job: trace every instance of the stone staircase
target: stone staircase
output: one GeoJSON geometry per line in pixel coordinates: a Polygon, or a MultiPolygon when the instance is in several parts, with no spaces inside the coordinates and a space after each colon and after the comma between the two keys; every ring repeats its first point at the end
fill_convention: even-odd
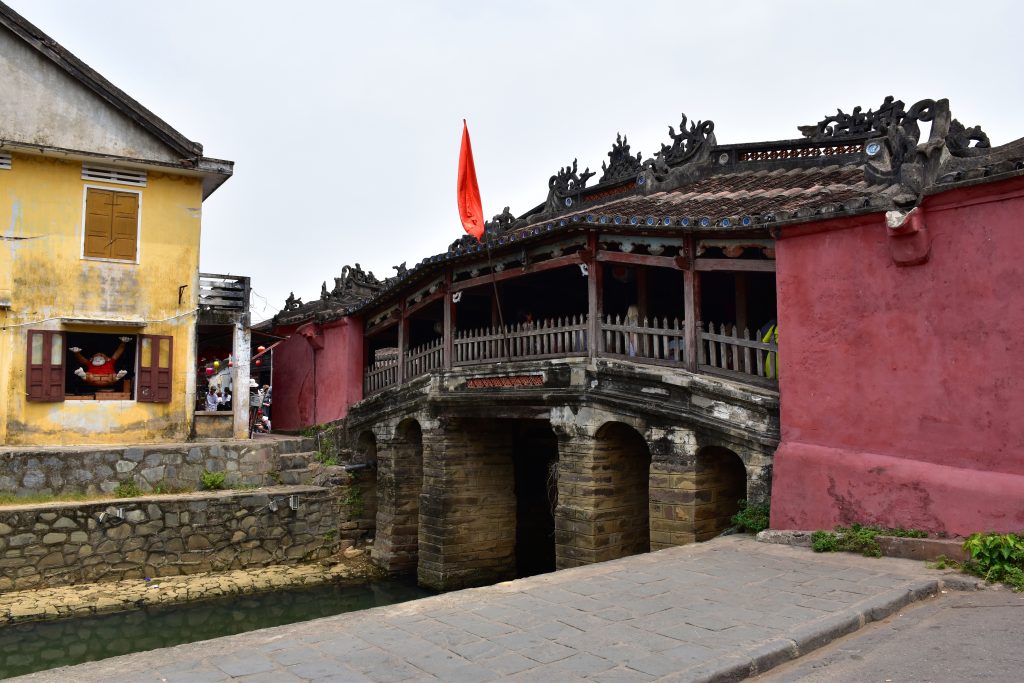
{"type": "Polygon", "coordinates": [[[292,453],[283,453],[278,456],[278,466],[277,470],[281,485],[313,485],[316,476],[322,467],[317,458],[318,454],[314,451],[304,451],[292,453]]]}
{"type": "Polygon", "coordinates": [[[310,438],[295,439],[295,445],[280,452],[277,458],[277,472],[281,485],[301,485],[328,486],[343,468],[336,466],[326,466],[319,461],[318,456],[316,438],[310,438]]]}

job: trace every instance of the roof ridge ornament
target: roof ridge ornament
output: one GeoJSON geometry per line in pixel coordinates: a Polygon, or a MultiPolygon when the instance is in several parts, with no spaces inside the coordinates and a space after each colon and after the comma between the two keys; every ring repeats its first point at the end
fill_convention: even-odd
{"type": "Polygon", "coordinates": [[[991,146],[989,139],[979,126],[967,127],[951,117],[948,99],[925,99],[916,103],[897,118],[891,118],[879,124],[877,133],[865,142],[865,176],[869,182],[893,185],[894,200],[901,208],[917,204],[923,192],[946,168],[957,164],[957,160],[987,154],[991,146]],[[920,142],[920,122],[931,122],[929,138],[924,144],[920,142]]]}
{"type": "Polygon", "coordinates": [[[714,133],[714,122],[710,120],[689,122],[687,115],[682,112],[679,133],[670,125],[668,129],[672,144],[662,144],[660,150],[654,157],[643,162],[642,169],[636,180],[637,184],[646,193],[657,190],[668,190],[694,180],[699,176],[700,170],[710,159],[711,150],[718,144],[714,133]]]}
{"type": "Polygon", "coordinates": [[[599,183],[635,177],[642,167],[642,153],[638,152],[635,157],[631,156],[627,137],[617,132],[616,141],[607,155],[611,163],[602,162],[603,175],[599,178],[599,183]]]}
{"type": "Polygon", "coordinates": [[[895,100],[892,95],[885,97],[877,112],[871,109],[866,112],[862,112],[862,107],[857,106],[848,114],[837,108],[837,113],[826,117],[814,125],[797,126],[803,136],[815,140],[838,137],[862,136],[899,122],[907,115],[904,109],[905,103],[901,100],[895,100]]]}
{"type": "Polygon", "coordinates": [[[597,173],[591,172],[587,166],[582,173],[578,172],[577,158],[574,158],[572,165],[560,168],[558,172],[549,179],[549,192],[544,213],[556,213],[572,207],[574,203],[578,202],[579,196],[586,187],[587,181],[597,173]]]}

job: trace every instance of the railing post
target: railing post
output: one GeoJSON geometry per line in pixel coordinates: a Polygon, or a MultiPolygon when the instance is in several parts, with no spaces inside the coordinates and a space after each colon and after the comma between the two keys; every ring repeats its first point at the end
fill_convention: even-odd
{"type": "Polygon", "coordinates": [[[685,362],[686,368],[692,372],[696,372],[698,368],[698,346],[700,342],[700,332],[697,322],[701,317],[700,302],[700,285],[699,274],[695,271],[694,256],[694,239],[688,235],[684,240],[684,246],[687,268],[683,271],[684,279],[684,310],[685,362]]]}

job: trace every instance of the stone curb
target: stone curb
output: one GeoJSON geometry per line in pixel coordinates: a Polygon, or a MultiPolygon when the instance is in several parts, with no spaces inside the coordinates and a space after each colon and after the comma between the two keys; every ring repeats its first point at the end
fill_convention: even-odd
{"type": "Polygon", "coordinates": [[[984,589],[984,582],[959,576],[951,576],[938,579],[923,579],[911,582],[902,587],[866,599],[853,607],[795,627],[783,637],[757,644],[744,651],[726,655],[683,671],[658,679],[659,683],[674,681],[693,683],[733,683],[762,674],[789,661],[796,659],[854,632],[873,622],[885,619],[909,604],[939,595],[942,590],[968,591],[984,589]]]}

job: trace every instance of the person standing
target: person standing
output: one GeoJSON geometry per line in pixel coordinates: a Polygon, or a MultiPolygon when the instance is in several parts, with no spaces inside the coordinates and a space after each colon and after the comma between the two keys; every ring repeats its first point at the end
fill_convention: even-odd
{"type": "Polygon", "coordinates": [[[218,397],[214,385],[211,384],[208,389],[208,392],[205,398],[205,407],[206,411],[216,411],[218,408],[218,397]]]}
{"type": "Polygon", "coordinates": [[[251,438],[256,428],[256,424],[261,414],[263,396],[255,379],[250,378],[250,382],[249,386],[250,390],[249,432],[251,438]]]}
{"type": "Polygon", "coordinates": [[[272,392],[272,388],[270,385],[264,384],[262,388],[263,397],[262,404],[262,412],[265,417],[270,418],[271,416],[272,392]]]}

